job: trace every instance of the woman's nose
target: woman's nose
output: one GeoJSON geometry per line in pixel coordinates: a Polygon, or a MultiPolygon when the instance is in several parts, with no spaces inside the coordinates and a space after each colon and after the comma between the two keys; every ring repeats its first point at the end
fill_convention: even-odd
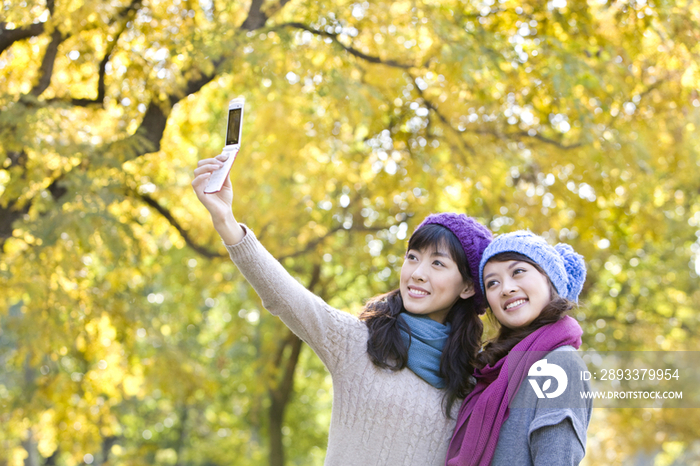
{"type": "Polygon", "coordinates": [[[517,291],[517,285],[510,280],[509,281],[508,279],[503,282],[502,292],[503,296],[511,294],[517,291]]]}
{"type": "Polygon", "coordinates": [[[423,268],[420,264],[413,272],[412,274],[412,278],[417,281],[425,281],[426,276],[424,272],[423,268]]]}

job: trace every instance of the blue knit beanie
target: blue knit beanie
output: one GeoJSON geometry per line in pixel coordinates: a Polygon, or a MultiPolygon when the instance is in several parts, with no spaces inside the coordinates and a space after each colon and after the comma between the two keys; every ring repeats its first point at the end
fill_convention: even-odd
{"type": "Polygon", "coordinates": [[[578,302],[578,297],[582,289],[586,276],[586,268],[583,256],[578,255],[569,244],[560,243],[553,247],[549,245],[544,238],[526,230],[499,235],[485,250],[479,266],[479,280],[481,289],[484,295],[483,270],[488,260],[500,253],[509,252],[519,253],[531,259],[544,270],[560,296],[574,302],[578,302]]]}
{"type": "MultiPolygon", "coordinates": [[[[438,224],[450,230],[458,239],[464,250],[467,260],[468,269],[472,278],[476,286],[477,278],[475,274],[479,269],[479,265],[484,251],[491,242],[493,238],[492,233],[483,225],[478,222],[474,219],[464,214],[448,213],[440,213],[436,214],[432,214],[425,218],[415,231],[428,224],[438,224]]],[[[481,288],[475,287],[475,292],[474,299],[479,305],[484,303],[484,297],[481,288]]],[[[483,315],[485,308],[479,312],[483,315]]]]}

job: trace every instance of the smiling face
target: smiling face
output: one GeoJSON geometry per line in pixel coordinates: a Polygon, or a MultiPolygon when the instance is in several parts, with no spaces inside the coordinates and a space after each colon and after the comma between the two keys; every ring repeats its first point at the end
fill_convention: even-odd
{"type": "Polygon", "coordinates": [[[473,285],[470,280],[465,280],[460,272],[458,266],[449,253],[447,247],[438,245],[425,247],[421,249],[408,249],[401,269],[400,284],[400,291],[405,309],[410,313],[428,316],[437,322],[444,323],[449,312],[459,298],[466,299],[475,294],[473,285]]]}
{"type": "Polygon", "coordinates": [[[525,261],[515,260],[501,261],[488,261],[483,270],[483,280],[487,300],[492,311],[501,325],[511,329],[517,329],[528,325],[536,319],[544,308],[553,299],[552,290],[548,278],[533,265],[525,261]]]}

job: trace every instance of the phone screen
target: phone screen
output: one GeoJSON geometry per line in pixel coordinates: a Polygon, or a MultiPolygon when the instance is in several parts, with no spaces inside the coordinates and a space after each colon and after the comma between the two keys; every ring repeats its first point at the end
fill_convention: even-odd
{"type": "Polygon", "coordinates": [[[226,140],[226,145],[233,145],[239,143],[240,127],[241,121],[242,109],[238,108],[229,111],[228,122],[228,126],[226,140]]]}

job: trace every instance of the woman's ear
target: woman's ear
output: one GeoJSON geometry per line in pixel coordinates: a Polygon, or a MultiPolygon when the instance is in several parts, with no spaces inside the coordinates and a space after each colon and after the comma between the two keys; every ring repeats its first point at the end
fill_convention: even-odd
{"type": "Polygon", "coordinates": [[[475,295],[475,289],[474,285],[471,281],[470,283],[466,284],[464,290],[460,293],[460,297],[463,299],[467,299],[475,295]]]}

